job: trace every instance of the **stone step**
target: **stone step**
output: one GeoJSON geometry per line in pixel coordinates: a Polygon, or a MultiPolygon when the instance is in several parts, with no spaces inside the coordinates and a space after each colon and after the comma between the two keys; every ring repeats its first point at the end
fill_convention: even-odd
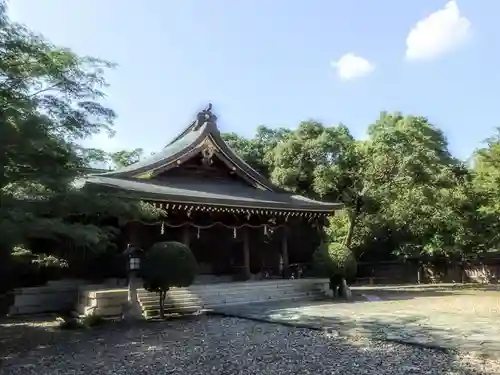
{"type": "MultiPolygon", "coordinates": [[[[199,301],[177,301],[174,303],[166,300],[165,305],[166,306],[174,308],[180,307],[179,308],[187,306],[204,306],[202,305],[204,304],[199,301]]],[[[158,308],[159,306],[159,301],[147,301],[145,302],[141,300],[139,303],[143,310],[145,309],[154,308],[158,308]]]]}
{"type": "MultiPolygon", "coordinates": [[[[287,300],[315,298],[321,298],[323,294],[311,291],[307,292],[285,294],[281,294],[257,296],[256,295],[250,296],[241,295],[237,296],[236,295],[203,300],[204,301],[196,301],[188,300],[184,301],[180,300],[174,302],[172,301],[166,301],[166,306],[174,308],[181,308],[185,306],[192,306],[209,307],[239,304],[265,302],[280,300],[287,300]]],[[[143,310],[156,309],[159,307],[159,300],[150,301],[152,300],[146,301],[140,300],[140,304],[143,310]]]]}
{"type": "MultiPolygon", "coordinates": [[[[198,306],[193,306],[184,308],[170,309],[165,309],[166,314],[184,313],[197,312],[202,312],[209,311],[216,308],[224,306],[249,305],[250,303],[246,302],[241,302],[239,303],[235,303],[223,305],[217,304],[212,305],[208,304],[202,307],[198,306]]],[[[282,298],[273,299],[272,302],[301,301],[310,301],[322,298],[321,296],[315,295],[311,295],[309,296],[301,296],[282,298]]],[[[151,307],[144,311],[144,315],[147,319],[158,318],[159,316],[159,307],[153,308],[151,307]]],[[[257,301],[252,303],[264,303],[269,301],[257,301]]]]}
{"type": "MultiPolygon", "coordinates": [[[[298,294],[300,295],[306,293],[315,293],[322,294],[318,291],[308,290],[303,291],[292,290],[288,291],[266,292],[255,293],[257,292],[247,293],[241,293],[233,292],[229,293],[212,295],[186,296],[178,295],[174,297],[168,296],[164,301],[174,303],[182,301],[190,301],[194,303],[206,302],[208,301],[226,299],[237,299],[244,298],[250,300],[261,298],[270,298],[270,299],[283,296],[292,296],[298,294]]],[[[143,302],[155,302],[159,301],[159,296],[152,295],[154,296],[143,296],[137,298],[143,302]]]]}
{"type": "MultiPolygon", "coordinates": [[[[167,295],[166,301],[170,301],[174,302],[179,301],[207,301],[223,299],[242,298],[252,299],[259,298],[272,298],[289,295],[308,293],[321,293],[321,291],[312,289],[305,290],[289,289],[272,289],[263,291],[262,290],[243,293],[237,290],[235,291],[228,291],[225,293],[210,293],[194,295],[188,293],[184,294],[179,293],[174,295],[167,295]]],[[[153,293],[145,295],[138,296],[139,300],[146,302],[149,301],[159,301],[159,296],[153,293]]]]}
{"type": "MultiPolygon", "coordinates": [[[[273,280],[261,281],[221,283],[217,284],[195,285],[188,288],[172,288],[167,294],[165,309],[167,313],[192,313],[208,308],[213,308],[225,306],[280,301],[290,301],[318,299],[324,297],[324,282],[315,280],[301,279],[299,280],[283,280],[279,281],[273,280]]],[[[91,291],[79,300],[80,304],[76,307],[78,315],[88,315],[94,313],[103,316],[121,315],[122,305],[126,303],[127,289],[100,290],[91,291]],[[92,305],[99,305],[93,308],[92,305]]],[[[138,299],[145,316],[152,316],[159,311],[159,297],[157,293],[147,291],[141,288],[138,292],[138,299]]]]}
{"type": "MultiPolygon", "coordinates": [[[[289,293],[306,291],[319,290],[319,288],[307,287],[288,286],[283,288],[247,288],[243,289],[235,288],[229,288],[221,290],[214,290],[207,288],[205,290],[201,289],[196,291],[186,289],[170,290],[167,294],[167,298],[174,298],[172,299],[181,298],[210,298],[214,296],[233,294],[243,294],[247,295],[252,294],[273,293],[289,293]]],[[[139,298],[153,298],[158,297],[158,293],[153,292],[142,291],[137,293],[139,298]]]]}
{"type": "MultiPolygon", "coordinates": [[[[258,290],[267,289],[281,289],[292,288],[309,289],[316,286],[314,282],[306,283],[302,282],[303,278],[298,280],[294,280],[277,282],[276,281],[248,282],[223,283],[204,285],[193,285],[187,288],[172,288],[169,293],[183,292],[187,291],[191,293],[202,293],[206,291],[210,291],[210,293],[223,292],[230,290],[246,290],[253,289],[258,290]]],[[[138,295],[142,295],[152,293],[142,288],[138,290],[138,295]]]]}
{"type": "Polygon", "coordinates": [[[78,305],[75,310],[78,315],[81,316],[98,315],[103,317],[118,316],[122,315],[122,306],[95,307],[91,307],[83,305],[78,305]]]}
{"type": "MultiPolygon", "coordinates": [[[[164,301],[176,301],[185,300],[194,301],[198,301],[201,299],[200,296],[195,296],[187,294],[188,295],[185,295],[180,294],[173,296],[169,295],[168,294],[164,301]]],[[[138,299],[142,301],[158,301],[159,299],[159,295],[153,294],[148,294],[150,295],[146,295],[138,296],[138,299]]]]}

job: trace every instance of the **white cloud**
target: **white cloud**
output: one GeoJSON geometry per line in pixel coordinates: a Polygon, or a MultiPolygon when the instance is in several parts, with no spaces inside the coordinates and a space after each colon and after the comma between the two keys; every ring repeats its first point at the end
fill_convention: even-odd
{"type": "Polygon", "coordinates": [[[452,0],[447,3],[443,8],[431,14],[427,17],[419,21],[410,31],[407,37],[406,42],[407,47],[406,52],[406,58],[413,61],[420,60],[430,60],[457,49],[466,43],[469,39],[471,35],[471,23],[466,17],[462,15],[456,1],[452,0]]]}
{"type": "Polygon", "coordinates": [[[365,76],[371,73],[376,67],[369,61],[352,53],[347,53],[342,56],[338,61],[333,61],[331,64],[333,68],[335,68],[340,79],[346,81],[365,76]]]}

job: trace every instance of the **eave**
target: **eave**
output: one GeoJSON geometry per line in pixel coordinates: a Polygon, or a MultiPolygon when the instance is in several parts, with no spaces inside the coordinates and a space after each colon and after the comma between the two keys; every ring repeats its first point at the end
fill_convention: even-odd
{"type": "Polygon", "coordinates": [[[333,212],[342,208],[342,204],[316,201],[287,192],[254,191],[251,187],[241,186],[234,186],[223,183],[212,182],[203,184],[199,183],[192,183],[181,180],[170,180],[168,185],[155,184],[134,180],[127,180],[101,176],[88,176],[86,183],[91,186],[97,186],[118,196],[167,204],[175,204],[210,207],[223,207],[235,209],[265,210],[272,211],[312,213],[332,214],[333,212]]]}

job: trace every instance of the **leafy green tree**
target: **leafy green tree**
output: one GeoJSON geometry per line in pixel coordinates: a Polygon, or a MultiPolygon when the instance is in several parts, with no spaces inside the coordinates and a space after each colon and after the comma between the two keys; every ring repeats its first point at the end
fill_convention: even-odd
{"type": "Polygon", "coordinates": [[[140,161],[144,154],[144,150],[141,148],[136,148],[132,150],[123,150],[115,152],[109,154],[110,159],[116,168],[125,167],[131,165],[140,161]]]}
{"type": "Polygon", "coordinates": [[[367,181],[363,178],[362,163],[364,157],[363,144],[354,139],[346,126],[342,125],[327,127],[315,121],[307,121],[301,123],[296,131],[291,134],[273,150],[271,157],[274,167],[272,174],[273,181],[289,190],[312,197],[320,197],[326,200],[339,201],[345,204],[348,220],[347,229],[344,233],[343,243],[347,246],[351,246],[355,226],[364,206],[364,202],[367,189],[367,181]]]}
{"type": "Polygon", "coordinates": [[[472,251],[474,240],[471,230],[475,223],[474,206],[471,199],[471,174],[461,162],[451,156],[443,133],[422,117],[407,116],[397,113],[390,114],[382,113],[379,119],[369,127],[367,140],[355,140],[344,125],[328,127],[313,121],[304,122],[270,153],[273,164],[272,177],[275,182],[292,191],[311,196],[345,203],[345,210],[331,220],[327,231],[331,241],[340,241],[359,255],[371,256],[376,248],[379,256],[387,257],[392,253],[401,257],[436,256],[459,256],[472,251]]]}
{"type": "Polygon", "coordinates": [[[153,245],[148,252],[141,268],[141,275],[144,281],[144,288],[149,291],[156,292],[159,296],[160,316],[164,319],[164,306],[166,294],[171,287],[187,287],[192,284],[198,272],[198,266],[194,256],[188,247],[181,243],[177,242],[160,242],[153,245]]]}
{"type": "Polygon", "coordinates": [[[471,186],[471,191],[468,195],[472,206],[476,206],[476,210],[469,223],[476,223],[475,227],[470,228],[471,233],[475,238],[475,244],[481,252],[496,251],[500,248],[500,139],[500,129],[497,129],[494,135],[486,140],[486,146],[477,150],[472,159],[472,164],[473,176],[471,186]]]}
{"type": "Polygon", "coordinates": [[[255,136],[249,139],[240,136],[235,133],[223,133],[222,135],[227,144],[246,162],[260,173],[267,177],[269,177],[273,168],[272,158],[270,156],[277,144],[285,140],[288,135],[291,134],[291,130],[283,128],[273,129],[262,125],[257,128],[255,136]]]}
{"type": "Polygon", "coordinates": [[[395,250],[400,256],[413,257],[424,254],[430,256],[442,255],[451,256],[463,252],[463,245],[460,233],[464,233],[464,207],[467,201],[466,186],[469,173],[463,164],[451,156],[446,140],[442,132],[422,117],[404,116],[398,113],[392,114],[383,113],[378,121],[369,127],[369,162],[367,166],[367,178],[372,181],[372,198],[378,203],[381,218],[391,231],[391,236],[398,239],[399,244],[395,250]]]}
{"type": "Polygon", "coordinates": [[[79,145],[81,140],[103,131],[111,133],[115,115],[113,111],[100,104],[106,84],[104,77],[105,70],[114,67],[111,63],[90,57],[82,57],[67,49],[58,47],[21,25],[13,22],[7,17],[5,1],[0,1],[0,87],[0,164],[2,168],[0,175],[0,257],[8,257],[13,247],[40,238],[50,240],[55,245],[70,244],[71,248],[97,250],[108,248],[117,233],[116,226],[105,225],[106,218],[115,217],[122,221],[138,218],[156,219],[161,213],[150,206],[134,202],[126,202],[98,191],[77,188],[71,184],[102,154],[94,150],[88,150],[79,145]]]}

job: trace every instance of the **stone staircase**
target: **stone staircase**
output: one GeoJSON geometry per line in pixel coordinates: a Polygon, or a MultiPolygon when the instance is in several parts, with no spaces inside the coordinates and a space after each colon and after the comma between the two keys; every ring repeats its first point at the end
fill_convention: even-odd
{"type": "Polygon", "coordinates": [[[81,317],[93,315],[97,315],[106,318],[114,318],[122,316],[123,309],[128,299],[128,289],[120,288],[121,289],[99,288],[84,287],[79,291],[77,302],[72,314],[76,317],[81,317]]]}
{"type": "MultiPolygon", "coordinates": [[[[188,288],[172,288],[167,294],[165,301],[165,313],[194,313],[212,309],[223,306],[269,302],[284,301],[311,300],[325,298],[325,281],[320,279],[299,279],[297,280],[275,280],[240,282],[221,283],[201,285],[193,285],[188,288]]],[[[138,298],[140,305],[146,318],[153,318],[159,315],[159,296],[155,293],[140,289],[138,289],[138,298]]]]}

